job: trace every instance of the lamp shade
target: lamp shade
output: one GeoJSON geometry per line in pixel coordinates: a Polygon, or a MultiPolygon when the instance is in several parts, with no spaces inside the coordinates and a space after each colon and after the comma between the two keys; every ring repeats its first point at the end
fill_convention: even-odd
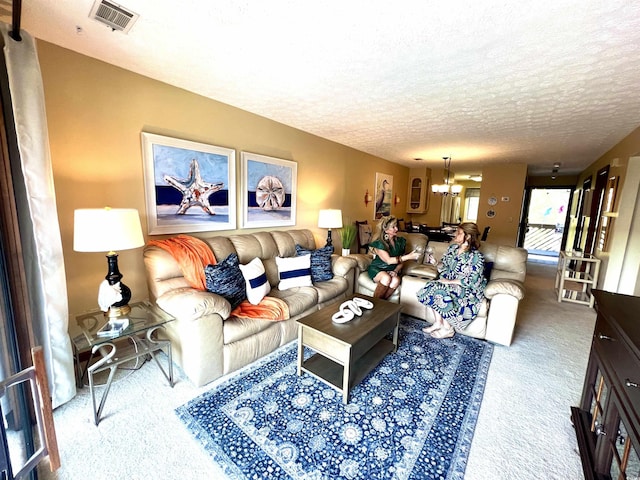
{"type": "Polygon", "coordinates": [[[318,224],[318,228],[340,228],[343,226],[342,221],[342,213],[340,209],[325,209],[319,211],[318,224]]]}
{"type": "Polygon", "coordinates": [[[119,209],[106,207],[101,209],[78,209],[74,211],[74,250],[81,252],[112,252],[136,248],[145,245],[138,211],[134,209],[119,209]]]}

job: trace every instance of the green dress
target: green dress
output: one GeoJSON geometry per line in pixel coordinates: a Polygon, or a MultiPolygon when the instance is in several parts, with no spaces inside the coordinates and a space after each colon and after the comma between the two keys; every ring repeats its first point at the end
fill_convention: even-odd
{"type": "MultiPolygon", "coordinates": [[[[372,281],[380,271],[393,271],[397,266],[397,264],[387,264],[376,254],[368,269],[368,274],[372,281]]],[[[406,239],[403,237],[396,237],[394,245],[389,252],[390,257],[394,257],[402,255],[405,253],[406,243],[406,239]]],[[[377,239],[369,244],[369,247],[381,250],[387,250],[381,239],[377,239]]]]}

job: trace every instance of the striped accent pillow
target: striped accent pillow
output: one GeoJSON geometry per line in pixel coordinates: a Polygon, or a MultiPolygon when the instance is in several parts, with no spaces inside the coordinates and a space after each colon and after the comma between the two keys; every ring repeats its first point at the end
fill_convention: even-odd
{"type": "Polygon", "coordinates": [[[250,303],[254,305],[258,305],[266,295],[270,292],[271,288],[267,278],[264,266],[260,258],[255,257],[249,264],[239,266],[245,281],[247,298],[250,303]]]}
{"type": "Polygon", "coordinates": [[[292,288],[306,286],[312,286],[311,271],[311,255],[307,254],[302,256],[290,257],[276,257],[276,262],[278,269],[280,281],[278,287],[279,290],[286,290],[292,288]]]}

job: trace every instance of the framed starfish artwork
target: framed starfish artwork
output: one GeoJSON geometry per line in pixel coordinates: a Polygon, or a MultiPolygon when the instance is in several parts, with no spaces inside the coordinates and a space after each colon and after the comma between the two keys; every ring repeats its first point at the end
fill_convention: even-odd
{"type": "Polygon", "coordinates": [[[297,162],[246,152],[241,152],[242,174],[242,228],[248,228],[294,226],[296,221],[297,162]]]}
{"type": "Polygon", "coordinates": [[[235,150],[227,148],[144,132],[142,132],[142,143],[145,187],[147,207],[148,231],[149,235],[236,229],[236,201],[235,150]]]}

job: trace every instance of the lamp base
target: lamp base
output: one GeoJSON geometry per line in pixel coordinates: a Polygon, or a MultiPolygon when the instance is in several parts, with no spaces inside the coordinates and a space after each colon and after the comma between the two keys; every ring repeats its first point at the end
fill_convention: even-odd
{"type": "Polygon", "coordinates": [[[122,317],[128,315],[131,311],[130,305],[126,305],[118,306],[111,306],[105,313],[104,311],[104,316],[108,318],[113,318],[122,317]]]}

